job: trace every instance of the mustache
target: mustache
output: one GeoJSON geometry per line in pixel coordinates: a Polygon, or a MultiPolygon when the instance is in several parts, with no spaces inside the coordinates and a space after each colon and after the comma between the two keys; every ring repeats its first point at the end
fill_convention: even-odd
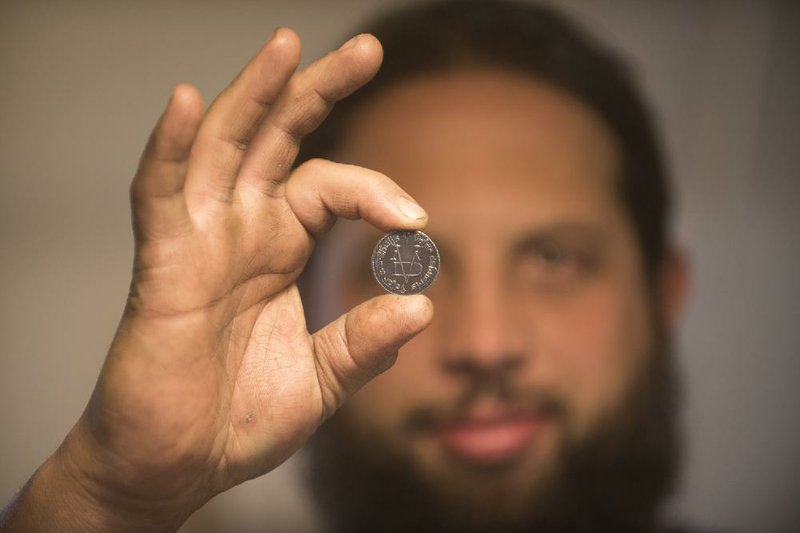
{"type": "Polygon", "coordinates": [[[478,402],[488,400],[501,406],[502,410],[512,415],[534,414],[540,417],[551,419],[567,418],[568,410],[566,403],[559,395],[542,387],[513,385],[507,378],[488,377],[476,377],[465,386],[463,392],[450,402],[420,405],[411,410],[404,423],[405,429],[410,432],[424,432],[457,420],[467,418],[478,402]]]}

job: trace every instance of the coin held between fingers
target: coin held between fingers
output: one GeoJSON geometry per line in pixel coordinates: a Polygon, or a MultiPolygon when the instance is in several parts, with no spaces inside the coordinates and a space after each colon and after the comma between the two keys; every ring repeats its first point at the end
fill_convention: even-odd
{"type": "Polygon", "coordinates": [[[429,287],[434,281],[439,271],[440,265],[440,255],[434,242],[424,232],[411,230],[397,230],[386,234],[378,242],[373,251],[371,259],[372,270],[378,284],[390,293],[404,295],[420,293],[429,287]]]}

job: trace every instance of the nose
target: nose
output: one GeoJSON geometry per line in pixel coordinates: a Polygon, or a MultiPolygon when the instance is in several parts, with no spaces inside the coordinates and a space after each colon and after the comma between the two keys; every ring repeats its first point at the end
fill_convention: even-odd
{"type": "Polygon", "coordinates": [[[498,270],[487,265],[476,265],[452,284],[445,298],[446,302],[436,302],[437,313],[441,322],[442,341],[439,352],[440,361],[444,369],[450,373],[472,375],[494,375],[510,373],[521,369],[529,355],[525,341],[531,325],[527,324],[516,301],[518,297],[498,270]]]}

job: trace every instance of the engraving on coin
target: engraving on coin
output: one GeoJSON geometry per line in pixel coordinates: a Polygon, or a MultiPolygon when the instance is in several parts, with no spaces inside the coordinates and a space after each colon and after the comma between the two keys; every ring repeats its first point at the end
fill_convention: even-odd
{"type": "Polygon", "coordinates": [[[382,287],[389,292],[402,295],[420,293],[431,285],[437,276],[440,265],[440,258],[438,250],[432,240],[424,232],[407,230],[398,230],[386,234],[379,241],[373,250],[372,259],[372,268],[375,278],[382,287]]]}

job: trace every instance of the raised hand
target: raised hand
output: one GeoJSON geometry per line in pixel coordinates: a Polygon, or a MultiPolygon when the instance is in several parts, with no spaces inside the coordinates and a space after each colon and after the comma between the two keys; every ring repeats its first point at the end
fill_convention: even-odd
{"type": "Polygon", "coordinates": [[[317,236],[329,229],[336,217],[361,218],[381,229],[420,228],[427,222],[425,213],[389,178],[367,169],[318,160],[291,170],[302,137],[321,123],[333,104],[366,83],[378,69],[382,55],[378,41],[369,35],[360,35],[298,73],[300,42],[292,31],[280,28],[204,115],[198,91],[187,85],[177,87],[152,135],[131,188],[136,246],[132,285],[125,312],[86,411],[58,451],[35,476],[14,513],[24,512],[50,484],[76,491],[67,504],[77,530],[98,527],[173,529],[216,493],[272,469],[290,456],[349,395],[392,363],[400,345],[424,328],[433,316],[430,302],[423,296],[384,296],[365,302],[312,336],[308,333],[296,284],[317,236]],[[82,503],[95,515],[80,519],[82,503]]]}

